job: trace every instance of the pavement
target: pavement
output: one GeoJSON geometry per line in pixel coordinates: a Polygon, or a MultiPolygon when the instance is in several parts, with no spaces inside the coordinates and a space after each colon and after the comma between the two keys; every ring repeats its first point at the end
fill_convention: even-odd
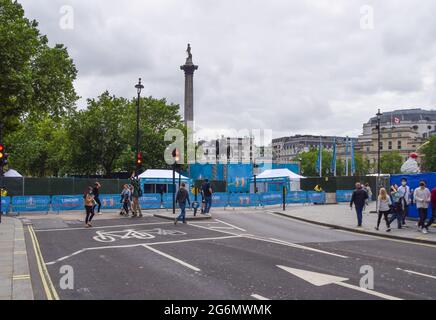
{"type": "MultiPolygon", "coordinates": [[[[154,215],[173,216],[170,210],[147,210],[143,218],[121,218],[116,211],[109,211],[95,217],[92,228],[86,228],[83,222],[84,212],[70,212],[62,214],[31,214],[19,217],[23,223],[34,299],[40,300],[116,299],[137,300],[254,300],[331,299],[346,300],[413,299],[436,300],[436,267],[435,263],[436,245],[361,233],[300,220],[323,215],[326,222],[334,222],[335,214],[347,226],[354,227],[354,214],[344,205],[326,206],[289,206],[284,215],[279,206],[267,208],[212,209],[212,217],[206,220],[192,220],[185,224],[176,225],[171,221],[154,215]],[[364,288],[366,281],[373,287],[364,288]]],[[[372,227],[374,215],[364,215],[365,229],[372,227]]],[[[393,234],[401,232],[418,232],[411,230],[393,230],[393,234]]]]}
{"type": "Polygon", "coordinates": [[[436,244],[436,228],[430,228],[429,233],[425,234],[418,232],[416,220],[406,220],[406,226],[402,229],[398,229],[396,220],[391,224],[391,232],[386,232],[386,224],[382,217],[380,225],[379,231],[375,230],[377,222],[378,215],[370,212],[376,210],[374,201],[365,210],[363,217],[363,226],[360,228],[357,227],[357,217],[354,208],[351,211],[349,204],[325,205],[288,206],[286,211],[278,210],[271,210],[276,214],[302,221],[309,222],[323,226],[367,234],[395,239],[414,241],[423,243],[436,244]]]}
{"type": "Polygon", "coordinates": [[[22,222],[18,219],[10,217],[3,216],[0,226],[0,300],[33,300],[33,292],[31,283],[27,253],[22,222]]]}

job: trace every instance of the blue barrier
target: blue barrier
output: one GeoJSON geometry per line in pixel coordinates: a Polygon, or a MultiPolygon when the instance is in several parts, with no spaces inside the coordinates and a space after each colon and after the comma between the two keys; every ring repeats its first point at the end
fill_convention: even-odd
{"type": "Polygon", "coordinates": [[[262,205],[265,206],[271,205],[275,205],[283,203],[282,194],[283,193],[262,193],[260,196],[260,200],[262,205]]]}
{"type": "Polygon", "coordinates": [[[5,196],[1,197],[1,210],[0,214],[3,213],[5,215],[9,212],[10,208],[10,197],[3,197],[5,196]]]}
{"type": "Polygon", "coordinates": [[[251,197],[255,195],[253,195],[242,193],[233,193],[229,195],[229,205],[232,207],[244,207],[255,206],[256,204],[255,197],[251,197]]]}
{"type": "MultiPolygon", "coordinates": [[[[141,208],[146,209],[157,209],[161,208],[161,194],[155,193],[157,194],[144,194],[139,200],[141,208]]],[[[172,194],[171,196],[171,207],[172,205],[172,194]]]]}
{"type": "Polygon", "coordinates": [[[121,195],[119,194],[106,194],[104,195],[100,195],[99,198],[102,205],[101,208],[104,209],[120,209],[122,205],[121,200],[121,195]]]}
{"type": "Polygon", "coordinates": [[[79,210],[84,209],[84,200],[83,195],[64,195],[60,196],[52,196],[52,201],[51,199],[52,206],[52,210],[57,212],[62,211],[79,210]]]}
{"type": "Polygon", "coordinates": [[[324,204],[326,201],[326,196],[325,192],[321,192],[309,191],[307,193],[307,202],[309,203],[324,204]]]}
{"type": "Polygon", "coordinates": [[[12,198],[12,212],[48,212],[50,208],[50,203],[51,199],[50,196],[16,196],[12,198]]]}
{"type": "Polygon", "coordinates": [[[307,192],[303,191],[291,191],[286,194],[286,203],[306,203],[307,201],[307,192]]]}
{"type": "MultiPolygon", "coordinates": [[[[219,207],[225,207],[229,205],[229,194],[227,193],[214,193],[212,197],[212,206],[219,207]]],[[[201,201],[201,197],[199,200],[201,201]]]]}
{"type": "Polygon", "coordinates": [[[339,202],[348,202],[348,204],[351,200],[353,192],[353,190],[337,190],[336,193],[336,201],[339,202]]]}

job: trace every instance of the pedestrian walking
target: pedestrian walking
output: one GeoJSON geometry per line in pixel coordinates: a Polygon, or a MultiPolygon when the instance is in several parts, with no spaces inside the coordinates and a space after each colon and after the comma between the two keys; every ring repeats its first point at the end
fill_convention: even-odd
{"type": "Polygon", "coordinates": [[[371,188],[369,183],[366,183],[364,188],[368,195],[368,198],[366,202],[366,206],[369,206],[369,202],[373,201],[372,200],[372,196],[373,196],[371,188]]]}
{"type": "Polygon", "coordinates": [[[91,222],[94,216],[94,209],[93,211],[94,204],[93,187],[90,186],[85,192],[83,197],[84,199],[85,213],[86,211],[85,226],[88,227],[92,227],[91,222]]]}
{"type": "Polygon", "coordinates": [[[430,227],[432,226],[435,220],[436,212],[436,188],[433,188],[431,192],[431,207],[432,205],[431,217],[425,227],[428,233],[430,227]]]}
{"type": "Polygon", "coordinates": [[[398,229],[402,229],[402,216],[404,208],[403,207],[402,196],[400,192],[398,190],[398,185],[394,184],[391,188],[391,192],[390,196],[391,196],[392,205],[391,209],[392,215],[389,221],[390,226],[393,222],[393,221],[397,220],[397,223],[398,229]]]}
{"type": "Polygon", "coordinates": [[[356,188],[353,192],[350,204],[351,210],[354,204],[357,216],[358,223],[357,227],[362,227],[362,219],[363,209],[368,198],[368,194],[367,193],[362,187],[361,183],[357,182],[359,183],[356,183],[356,188]]]}
{"type": "Polygon", "coordinates": [[[185,183],[182,183],[180,188],[177,193],[176,198],[176,202],[178,203],[179,207],[181,210],[181,212],[177,218],[175,219],[174,224],[177,224],[178,221],[183,221],[181,222],[186,223],[186,203],[187,201],[190,207],[190,202],[189,195],[188,191],[187,191],[185,183]]]}
{"type": "Polygon", "coordinates": [[[95,209],[97,206],[97,214],[101,215],[102,214],[100,210],[101,210],[101,202],[99,198],[101,185],[99,182],[95,182],[94,186],[92,190],[92,191],[94,198],[95,204],[93,208],[94,213],[95,213],[95,209]]]}
{"type": "Polygon", "coordinates": [[[384,217],[384,219],[386,223],[386,231],[389,232],[391,231],[390,224],[388,217],[389,214],[391,210],[392,201],[387,192],[385,188],[381,188],[379,192],[379,195],[377,199],[378,203],[378,216],[377,225],[375,228],[378,232],[382,217],[384,217]]]}
{"type": "Polygon", "coordinates": [[[128,184],[125,184],[122,192],[121,193],[121,202],[123,205],[120,215],[123,215],[128,216],[129,214],[130,201],[131,197],[131,192],[128,184]]]}
{"type": "Polygon", "coordinates": [[[428,232],[427,227],[425,223],[427,216],[427,212],[431,199],[431,193],[427,187],[426,189],[426,185],[425,181],[420,181],[419,188],[415,189],[414,194],[414,200],[419,214],[418,231],[420,231],[425,234],[429,233],[428,232]]]}
{"type": "Polygon", "coordinates": [[[132,190],[132,209],[133,213],[132,218],[135,217],[143,217],[143,215],[140,206],[139,199],[142,195],[142,192],[139,179],[135,176],[135,173],[133,173],[130,179],[131,180],[132,190]]]}
{"type": "Polygon", "coordinates": [[[401,185],[398,189],[402,197],[401,201],[402,203],[403,210],[402,215],[402,225],[405,226],[406,224],[406,219],[408,215],[409,209],[409,207],[411,203],[411,190],[409,185],[408,187],[408,182],[406,178],[402,178],[401,181],[401,185]]]}
{"type": "Polygon", "coordinates": [[[208,179],[205,179],[204,183],[202,187],[202,191],[204,199],[205,205],[203,214],[209,214],[212,204],[212,199],[213,191],[210,184],[208,179]]]}

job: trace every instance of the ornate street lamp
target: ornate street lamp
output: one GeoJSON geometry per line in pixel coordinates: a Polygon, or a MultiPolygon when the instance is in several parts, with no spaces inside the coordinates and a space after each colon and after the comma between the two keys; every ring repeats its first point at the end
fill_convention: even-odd
{"type": "Polygon", "coordinates": [[[137,111],[136,128],[136,168],[135,173],[137,178],[139,174],[139,170],[142,163],[142,158],[140,154],[139,147],[139,123],[140,109],[139,111],[140,105],[140,96],[141,92],[144,87],[141,83],[141,78],[139,78],[139,82],[134,86],[137,90],[137,108],[136,113],[137,111]]]}

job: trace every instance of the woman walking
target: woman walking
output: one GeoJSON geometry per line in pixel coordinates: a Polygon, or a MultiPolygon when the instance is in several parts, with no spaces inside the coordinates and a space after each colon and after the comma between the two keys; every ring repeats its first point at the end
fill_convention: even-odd
{"type": "Polygon", "coordinates": [[[378,216],[377,225],[375,228],[378,232],[381,221],[381,219],[383,216],[387,227],[386,231],[391,232],[390,225],[388,218],[389,213],[390,213],[392,202],[385,188],[381,188],[379,192],[379,195],[377,200],[378,202],[378,210],[379,208],[378,216]]]}
{"type": "Polygon", "coordinates": [[[97,206],[97,214],[101,215],[102,213],[100,212],[101,208],[101,202],[99,198],[100,191],[101,185],[99,182],[95,182],[93,190],[93,192],[95,204],[93,208],[94,213],[95,213],[95,209],[97,206]]]}
{"type": "Polygon", "coordinates": [[[419,213],[418,231],[420,231],[425,234],[429,233],[428,232],[425,222],[427,217],[427,212],[431,198],[431,194],[424,181],[420,181],[420,187],[414,190],[414,200],[419,213]]]}
{"type": "Polygon", "coordinates": [[[94,209],[93,211],[94,203],[93,189],[90,185],[84,195],[84,204],[86,213],[85,224],[86,227],[92,227],[91,223],[92,219],[94,216],[94,209]]]}
{"type": "Polygon", "coordinates": [[[128,216],[129,214],[129,210],[131,198],[131,193],[129,185],[125,184],[124,187],[124,188],[121,194],[121,201],[123,205],[123,209],[121,210],[120,215],[123,215],[128,216]]]}

